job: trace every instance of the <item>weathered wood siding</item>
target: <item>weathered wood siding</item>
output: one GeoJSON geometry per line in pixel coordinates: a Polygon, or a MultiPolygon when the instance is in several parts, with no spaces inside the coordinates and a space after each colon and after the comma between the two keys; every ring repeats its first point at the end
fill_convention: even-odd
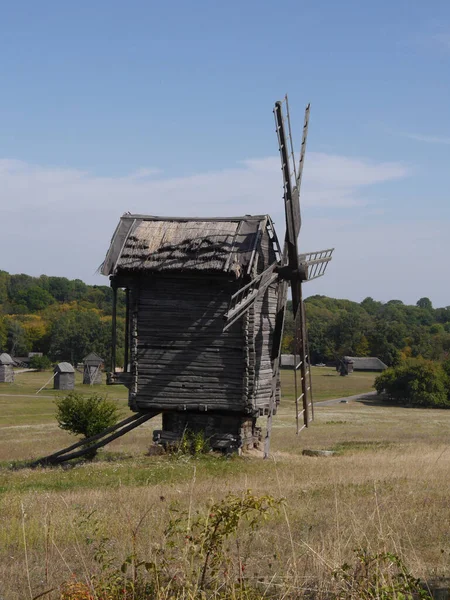
{"type": "Polygon", "coordinates": [[[130,407],[139,410],[154,407],[163,409],[226,410],[244,413],[253,405],[246,392],[244,376],[245,353],[242,323],[238,322],[227,331],[223,333],[223,316],[227,309],[231,295],[237,288],[237,284],[222,276],[215,277],[197,274],[190,276],[174,276],[156,275],[140,279],[140,286],[131,291],[131,358],[132,384],[130,392],[130,407]]]}
{"type": "Polygon", "coordinates": [[[73,390],[75,386],[75,373],[56,373],[54,379],[54,389],[61,390],[73,390]]]}
{"type": "Polygon", "coordinates": [[[14,381],[14,373],[12,365],[0,365],[0,383],[13,383],[14,381]]]}
{"type": "MultiPolygon", "coordinates": [[[[255,314],[259,316],[254,322],[255,350],[258,363],[256,371],[256,375],[254,401],[255,406],[264,412],[268,409],[272,392],[273,363],[271,359],[271,355],[277,303],[277,284],[273,284],[268,289],[264,297],[255,303],[255,314]]],[[[279,385],[277,391],[277,398],[279,393],[279,385]]]]}
{"type": "MultiPolygon", "coordinates": [[[[278,284],[274,283],[268,289],[263,297],[256,301],[244,320],[244,331],[246,339],[247,360],[246,365],[246,376],[249,393],[249,400],[260,413],[266,413],[268,409],[272,392],[273,363],[271,359],[272,346],[277,304],[278,284]]],[[[266,230],[261,238],[257,251],[258,257],[256,268],[256,273],[260,273],[273,263],[277,259],[266,230]]],[[[277,388],[277,401],[279,398],[279,382],[277,388]]]]}
{"type": "Polygon", "coordinates": [[[83,384],[88,385],[98,385],[102,384],[102,373],[101,368],[96,366],[90,365],[84,365],[83,374],[83,384]]]}

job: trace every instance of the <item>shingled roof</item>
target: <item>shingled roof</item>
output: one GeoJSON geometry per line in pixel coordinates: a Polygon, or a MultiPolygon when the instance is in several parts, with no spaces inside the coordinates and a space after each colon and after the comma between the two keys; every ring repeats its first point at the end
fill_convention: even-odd
{"type": "Polygon", "coordinates": [[[87,356],[83,358],[83,363],[86,365],[93,365],[95,366],[103,364],[104,360],[97,354],[94,352],[90,352],[87,356]]]}
{"type": "Polygon", "coordinates": [[[358,370],[371,371],[380,371],[384,370],[388,368],[386,364],[382,362],[379,358],[375,357],[355,357],[345,356],[343,360],[353,362],[353,370],[358,371],[358,370]]]}
{"type": "Polygon", "coordinates": [[[101,269],[102,274],[109,275],[125,271],[204,271],[234,273],[238,277],[250,268],[259,236],[259,232],[264,229],[269,216],[251,216],[207,219],[191,218],[158,217],[126,214],[121,219],[111,241],[111,245],[101,269]]]}
{"type": "Polygon", "coordinates": [[[69,363],[67,362],[61,362],[56,365],[54,369],[54,372],[65,373],[74,373],[75,371],[74,367],[69,363]]]}
{"type": "Polygon", "coordinates": [[[14,365],[14,361],[9,354],[5,353],[1,353],[0,356],[0,365],[14,365]]]}

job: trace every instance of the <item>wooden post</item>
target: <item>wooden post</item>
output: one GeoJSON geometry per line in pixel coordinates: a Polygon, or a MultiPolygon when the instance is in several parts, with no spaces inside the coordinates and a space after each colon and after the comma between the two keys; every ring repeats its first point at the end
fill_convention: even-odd
{"type": "Polygon", "coordinates": [[[114,281],[112,281],[113,296],[112,319],[112,341],[111,364],[111,372],[115,374],[116,366],[116,353],[117,331],[116,323],[117,319],[117,287],[114,281]]]}
{"type": "Polygon", "coordinates": [[[129,288],[126,288],[126,306],[125,329],[125,334],[124,357],[124,372],[126,373],[128,372],[129,354],[129,303],[130,297],[129,288]]]}

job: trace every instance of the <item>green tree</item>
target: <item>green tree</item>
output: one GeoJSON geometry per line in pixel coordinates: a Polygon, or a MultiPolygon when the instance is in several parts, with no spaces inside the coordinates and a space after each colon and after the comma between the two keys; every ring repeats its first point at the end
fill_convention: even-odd
{"type": "Polygon", "coordinates": [[[367,337],[363,334],[360,339],[355,348],[355,355],[360,357],[369,356],[370,352],[370,346],[367,337]]]}
{"type": "Polygon", "coordinates": [[[7,319],[7,342],[8,352],[13,356],[26,356],[30,350],[30,345],[25,331],[18,321],[11,319],[7,319]]]}
{"type": "Polygon", "coordinates": [[[381,302],[379,302],[375,301],[372,297],[366,297],[361,303],[361,307],[370,315],[375,315],[378,311],[381,306],[382,306],[381,302]]]}
{"type": "Polygon", "coordinates": [[[448,395],[448,377],[441,364],[423,360],[416,360],[403,363],[393,368],[388,369],[376,378],[374,385],[379,394],[386,394],[389,399],[396,402],[412,404],[413,406],[446,408],[450,406],[450,401],[448,395]]]}
{"type": "Polygon", "coordinates": [[[44,371],[50,369],[52,365],[51,360],[46,356],[33,356],[30,360],[30,368],[35,369],[39,371],[44,371]]]}
{"type": "MultiPolygon", "coordinates": [[[[82,435],[85,439],[97,434],[117,423],[119,416],[119,409],[116,403],[98,394],[92,394],[88,396],[74,392],[70,392],[67,396],[56,401],[57,411],[56,417],[60,428],[69,432],[75,435],[82,435]]],[[[93,451],[90,458],[95,457],[96,451],[93,451]]]]}
{"type": "Polygon", "coordinates": [[[424,298],[421,298],[417,301],[416,306],[420,308],[425,310],[430,311],[433,309],[432,303],[430,299],[426,297],[422,297],[424,298]]]}
{"type": "Polygon", "coordinates": [[[96,313],[92,311],[84,311],[72,310],[64,313],[54,322],[51,331],[50,354],[53,359],[58,360],[67,360],[73,364],[81,361],[83,357],[93,351],[101,355],[102,348],[99,345],[98,341],[102,336],[102,324],[100,316],[96,313]]]}
{"type": "Polygon", "coordinates": [[[7,349],[8,330],[7,327],[6,319],[0,315],[0,352],[2,351],[6,351],[7,349]]]}
{"type": "Polygon", "coordinates": [[[5,304],[8,300],[8,292],[10,277],[9,273],[5,271],[0,270],[0,304],[5,304]]]}
{"type": "Polygon", "coordinates": [[[44,309],[51,304],[54,303],[54,299],[51,294],[44,289],[38,286],[33,286],[25,291],[21,292],[17,294],[17,298],[18,302],[23,302],[21,303],[26,304],[30,312],[35,312],[44,309]]]}
{"type": "MultiPolygon", "coordinates": [[[[97,311],[91,310],[84,311],[76,310],[70,310],[57,317],[53,323],[50,338],[50,355],[53,360],[67,360],[73,364],[81,361],[83,357],[91,352],[95,352],[101,356],[108,365],[111,354],[111,318],[101,318],[97,311]]],[[[124,319],[117,319],[117,350],[116,357],[118,366],[123,365],[124,319]]]]}

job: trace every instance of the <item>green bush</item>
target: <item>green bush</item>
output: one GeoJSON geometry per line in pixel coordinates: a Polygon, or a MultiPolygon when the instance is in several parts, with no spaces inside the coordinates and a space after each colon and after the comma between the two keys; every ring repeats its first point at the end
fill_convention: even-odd
{"type": "Polygon", "coordinates": [[[76,435],[81,435],[88,438],[97,434],[117,423],[119,416],[119,409],[116,403],[100,395],[95,393],[88,396],[75,392],[70,392],[66,397],[56,400],[57,412],[56,417],[60,428],[76,435]]]}
{"type": "Polygon", "coordinates": [[[442,364],[420,359],[422,360],[409,361],[388,369],[375,379],[374,387],[379,394],[383,394],[390,400],[398,403],[424,407],[446,408],[450,406],[449,391],[449,377],[442,364]]]}
{"type": "Polygon", "coordinates": [[[46,356],[33,356],[30,360],[29,366],[33,369],[37,369],[38,371],[42,371],[47,370],[51,368],[52,364],[51,360],[46,356]]]}

